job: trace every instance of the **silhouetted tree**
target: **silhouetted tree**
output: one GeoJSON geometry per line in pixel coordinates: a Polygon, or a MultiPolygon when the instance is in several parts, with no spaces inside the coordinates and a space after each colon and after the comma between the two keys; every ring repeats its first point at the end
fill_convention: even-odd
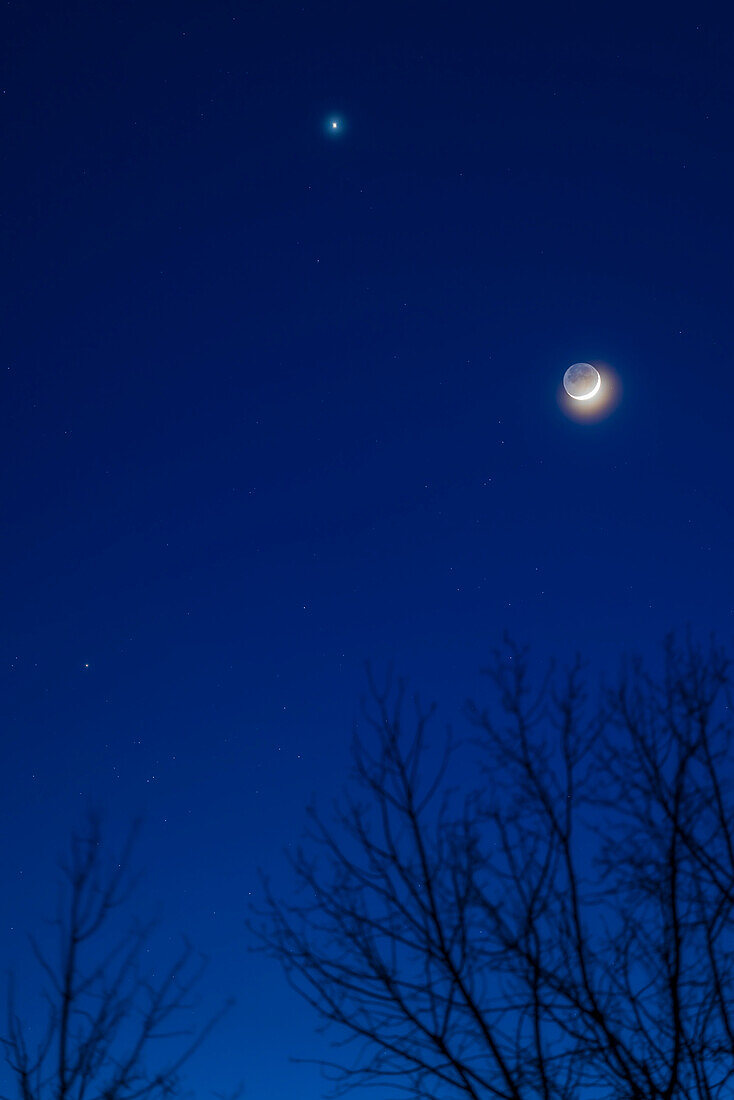
{"type": "Polygon", "coordinates": [[[285,903],[268,894],[264,921],[255,925],[265,947],[281,962],[292,985],[336,1031],[335,1046],[348,1049],[325,1066],[337,1093],[357,1085],[381,1085],[422,1098],[471,1097],[477,1100],[612,1100],[719,1100],[734,1095],[734,818],[728,660],[716,644],[703,648],[668,641],[658,676],[635,661],[592,703],[579,666],[533,685],[526,653],[509,646],[491,662],[492,706],[467,708],[474,735],[458,746],[448,732],[440,754],[426,742],[433,714],[416,703],[414,719],[406,721],[405,690],[373,690],[355,745],[355,782],[328,822],[311,810],[309,837],[292,860],[302,895],[285,903]]]}
{"type": "Polygon", "coordinates": [[[155,1100],[178,1093],[181,1068],[214,1027],[228,1005],[197,1030],[186,1023],[206,961],[184,940],[178,953],[162,971],[147,958],[154,924],[133,920],[129,926],[121,923],[138,881],[129,868],[135,828],[118,858],[105,859],[99,820],[90,815],[85,833],[73,836],[68,856],[62,863],[62,887],[55,925],[57,947],[49,952],[31,937],[32,951],[45,977],[46,1022],[38,1042],[29,1037],[40,1030],[19,1012],[13,980],[9,986],[7,1033],[2,1040],[20,1100],[155,1100]],[[175,1040],[173,1054],[159,1046],[155,1054],[150,1050],[159,1040],[175,1040]]]}

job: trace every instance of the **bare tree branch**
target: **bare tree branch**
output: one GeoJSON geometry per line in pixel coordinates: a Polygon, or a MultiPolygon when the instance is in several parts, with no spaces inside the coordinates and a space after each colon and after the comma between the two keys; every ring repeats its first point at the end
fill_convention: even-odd
{"type": "Polygon", "coordinates": [[[724,1100],[734,1086],[734,822],[729,662],[715,642],[705,648],[667,640],[660,674],[653,676],[638,662],[628,662],[615,686],[591,700],[580,663],[563,676],[552,670],[534,686],[527,653],[508,642],[485,670],[492,690],[491,706],[466,708],[476,736],[459,747],[448,731],[431,745],[434,712],[415,704],[411,721],[403,684],[381,690],[370,678],[371,700],[354,746],[355,780],[329,820],[311,809],[309,834],[291,861],[301,896],[283,902],[266,887],[266,906],[252,924],[263,948],[280,961],[291,984],[334,1030],[335,1047],[345,1052],[325,1067],[336,1092],[377,1083],[417,1097],[513,1100],[724,1100]],[[451,786],[453,773],[478,776],[475,783],[451,786]],[[475,754],[453,771],[456,754],[475,754]]]}
{"type": "Polygon", "coordinates": [[[99,818],[90,814],[85,832],[73,836],[67,858],[60,864],[64,886],[55,922],[58,934],[57,953],[51,958],[31,936],[31,949],[46,979],[47,1025],[37,1049],[29,1049],[12,977],[8,985],[7,1032],[1,1039],[21,1100],[157,1100],[179,1092],[180,1071],[229,1007],[229,1003],[197,1029],[188,1024],[206,962],[185,940],[173,962],[158,979],[144,965],[155,925],[134,922],[121,930],[114,920],[130,901],[138,881],[129,868],[138,826],[133,827],[118,858],[106,860],[99,818]],[[152,1048],[157,1040],[180,1039],[173,1055],[167,1044],[156,1059],[152,1048]]]}

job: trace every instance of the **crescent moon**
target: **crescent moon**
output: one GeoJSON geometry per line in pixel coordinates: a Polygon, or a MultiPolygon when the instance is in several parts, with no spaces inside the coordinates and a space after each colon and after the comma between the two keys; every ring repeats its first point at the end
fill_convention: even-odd
{"type": "Polygon", "coordinates": [[[594,397],[599,391],[601,384],[601,376],[597,371],[597,378],[595,386],[588,394],[580,395],[568,394],[572,399],[580,401],[587,401],[594,397]]]}

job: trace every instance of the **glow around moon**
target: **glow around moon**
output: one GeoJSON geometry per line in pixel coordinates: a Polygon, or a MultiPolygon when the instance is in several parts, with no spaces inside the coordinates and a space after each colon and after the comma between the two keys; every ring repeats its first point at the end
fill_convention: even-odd
{"type": "Polygon", "coordinates": [[[575,363],[567,369],[557,389],[557,399],[559,407],[565,416],[579,423],[593,424],[608,417],[619,405],[622,395],[621,379],[616,369],[608,362],[594,361],[594,363],[584,362],[575,363]]]}
{"type": "Polygon", "coordinates": [[[601,376],[598,370],[592,365],[588,363],[575,363],[564,373],[563,385],[568,396],[577,401],[587,401],[593,399],[599,392],[601,385],[601,376]]]}

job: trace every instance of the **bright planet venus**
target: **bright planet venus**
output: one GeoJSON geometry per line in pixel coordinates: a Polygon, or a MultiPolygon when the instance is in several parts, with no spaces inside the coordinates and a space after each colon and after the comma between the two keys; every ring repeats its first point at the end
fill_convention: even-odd
{"type": "Polygon", "coordinates": [[[598,393],[601,383],[601,377],[598,370],[592,364],[580,362],[574,364],[568,368],[564,375],[563,384],[566,393],[575,400],[584,401],[591,399],[598,393]]]}

